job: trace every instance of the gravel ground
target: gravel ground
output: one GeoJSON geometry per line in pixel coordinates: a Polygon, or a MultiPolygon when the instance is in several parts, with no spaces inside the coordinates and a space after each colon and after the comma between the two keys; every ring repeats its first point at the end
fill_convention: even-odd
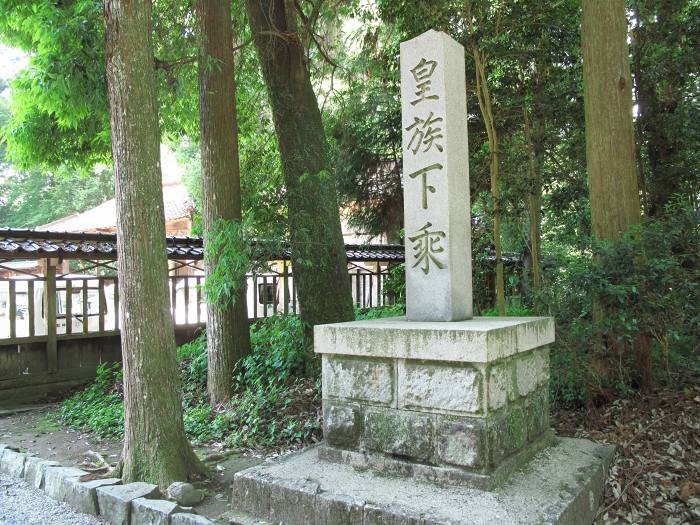
{"type": "Polygon", "coordinates": [[[106,525],[105,521],[97,518],[76,512],[67,504],[57,502],[50,498],[42,491],[30,486],[25,482],[0,475],[0,525],[106,525]]]}

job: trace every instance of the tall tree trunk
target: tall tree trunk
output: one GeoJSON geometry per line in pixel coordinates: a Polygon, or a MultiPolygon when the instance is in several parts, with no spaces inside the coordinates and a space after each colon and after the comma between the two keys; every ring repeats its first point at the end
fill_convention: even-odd
{"type": "Polygon", "coordinates": [[[677,110],[682,94],[676,83],[678,76],[671,74],[661,81],[662,86],[657,86],[643,68],[644,47],[654,50],[654,46],[662,43],[647,41],[651,32],[661,35],[669,34],[677,29],[674,25],[678,9],[682,8],[683,2],[659,2],[647,26],[641,26],[639,7],[636,1],[634,5],[636,24],[633,33],[632,45],[634,61],[634,73],[639,115],[638,124],[640,131],[640,143],[646,144],[650,170],[648,187],[642,186],[648,200],[645,204],[649,216],[660,217],[665,214],[665,207],[674,193],[680,192],[682,178],[673,165],[673,157],[677,146],[665,121],[677,110]],[[658,95],[660,89],[667,99],[662,102],[658,95]]]}
{"type": "Polygon", "coordinates": [[[125,423],[122,477],[125,481],[149,481],[164,487],[203,469],[185,436],[176,359],[174,329],[168,301],[167,264],[159,146],[160,142],[151,33],[151,1],[105,0],[106,41],[106,72],[110,110],[117,214],[119,290],[122,325],[121,335],[124,372],[125,423]]]}
{"type": "MultiPolygon", "coordinates": [[[[599,239],[616,240],[629,226],[640,222],[640,205],[635,162],[635,139],[632,115],[632,87],[627,39],[626,9],[624,0],[584,0],[582,32],[586,154],[593,235],[599,239]]],[[[637,367],[642,388],[647,388],[651,377],[649,350],[645,334],[640,334],[634,344],[637,355],[637,367]]],[[[594,321],[596,325],[598,347],[617,346],[612,336],[606,343],[598,327],[606,315],[603,306],[599,303],[594,305],[594,321]]]]}
{"type": "Polygon", "coordinates": [[[536,293],[540,288],[541,284],[540,249],[540,233],[541,211],[542,185],[536,161],[535,147],[533,141],[533,133],[528,110],[525,106],[523,110],[525,135],[527,144],[529,183],[528,188],[528,214],[530,245],[530,252],[532,260],[532,281],[533,289],[536,293]]]}
{"type": "Polygon", "coordinates": [[[496,305],[500,316],[504,316],[506,312],[505,303],[504,270],[503,264],[500,228],[500,213],[498,180],[500,163],[499,146],[499,139],[493,114],[490,92],[488,87],[486,69],[486,59],[476,45],[472,48],[476,71],[476,91],[479,104],[487,131],[489,146],[490,179],[493,204],[493,224],[494,246],[496,262],[496,305]]]}
{"type": "MultiPolygon", "coordinates": [[[[236,107],[236,94],[231,17],[231,3],[217,0],[200,0],[198,4],[200,31],[199,85],[200,91],[200,145],[201,151],[203,215],[205,243],[220,220],[241,222],[241,200],[236,107]]],[[[225,307],[211,302],[207,302],[207,330],[208,368],[207,387],[211,404],[216,405],[230,399],[233,387],[232,377],[235,364],[243,357],[250,353],[250,340],[244,276],[241,289],[234,304],[225,307]]],[[[205,269],[208,276],[219,262],[215,253],[205,259],[205,269]]]]}
{"type": "Polygon", "coordinates": [[[247,13],[268,91],[277,135],[287,191],[289,224],[292,247],[292,261],[294,276],[297,286],[302,320],[305,325],[305,340],[307,351],[307,366],[312,363],[312,326],[318,324],[352,320],[354,316],[346,256],[341,230],[334,175],[330,171],[327,155],[327,144],[317,100],[312,87],[303,46],[297,31],[294,3],[289,0],[246,0],[247,13]]]}
{"type": "Polygon", "coordinates": [[[624,0],[584,0],[582,33],[586,154],[591,209],[592,231],[598,239],[616,239],[629,225],[640,223],[640,206],[635,163],[635,141],[632,114],[632,87],[627,39],[627,23],[624,0]]]}

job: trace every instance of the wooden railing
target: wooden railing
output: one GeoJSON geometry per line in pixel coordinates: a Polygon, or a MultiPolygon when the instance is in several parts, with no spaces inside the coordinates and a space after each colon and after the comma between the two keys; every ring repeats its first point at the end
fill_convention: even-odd
{"type": "MultiPolygon", "coordinates": [[[[56,361],[56,341],[60,339],[117,334],[120,326],[118,284],[113,261],[105,263],[89,261],[91,265],[79,271],[95,271],[95,275],[65,273],[57,275],[55,262],[47,261],[40,273],[23,272],[11,277],[0,277],[0,345],[46,341],[49,364],[56,361]]],[[[253,321],[280,313],[299,313],[296,285],[288,262],[271,263],[267,271],[247,275],[247,306],[249,318],[253,321]]],[[[203,288],[204,273],[198,262],[179,262],[170,267],[169,284],[171,311],[175,325],[203,325],[206,321],[206,307],[203,288]]],[[[357,307],[366,308],[392,304],[393,300],[383,292],[388,273],[387,265],[374,264],[365,266],[350,262],[349,270],[353,300],[357,307]]]]}

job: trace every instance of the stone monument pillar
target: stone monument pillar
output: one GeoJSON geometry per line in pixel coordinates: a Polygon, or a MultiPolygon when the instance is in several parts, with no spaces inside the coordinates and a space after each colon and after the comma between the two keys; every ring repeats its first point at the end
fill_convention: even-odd
{"type": "Polygon", "coordinates": [[[472,318],[471,236],[466,94],[464,48],[445,33],[431,30],[413,39],[402,43],[400,52],[401,74],[403,171],[406,260],[407,318],[412,321],[458,321],[472,318]]]}
{"type": "Polygon", "coordinates": [[[237,473],[233,485],[233,505],[259,517],[289,524],[329,524],[584,523],[594,517],[610,449],[581,440],[564,440],[533,460],[537,453],[556,442],[549,425],[549,345],[554,342],[554,321],[548,317],[472,317],[472,295],[464,49],[447,35],[431,30],[401,45],[402,116],[406,248],[407,316],[315,326],[315,351],[322,358],[323,443],[282,460],[237,473]],[[512,475],[527,464],[527,474],[512,475]]]}
{"type": "Polygon", "coordinates": [[[552,318],[472,318],[472,296],[465,67],[463,47],[444,33],[431,30],[401,45],[401,76],[407,300],[406,318],[316,326],[315,347],[323,362],[324,436],[328,444],[322,457],[405,474],[487,488],[503,478],[511,467],[549,443],[548,346],[555,338],[552,318]]]}

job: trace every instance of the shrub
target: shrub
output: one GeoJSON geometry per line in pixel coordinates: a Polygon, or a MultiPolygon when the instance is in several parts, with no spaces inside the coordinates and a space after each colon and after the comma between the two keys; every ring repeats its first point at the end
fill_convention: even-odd
{"type": "Polygon", "coordinates": [[[234,380],[240,390],[253,387],[258,388],[263,388],[271,383],[283,383],[301,374],[304,366],[302,323],[297,315],[276,315],[257,322],[251,331],[251,354],[237,365],[234,380]]]}
{"type": "Polygon", "coordinates": [[[656,380],[668,378],[673,371],[682,369],[697,374],[700,370],[700,357],[696,351],[700,335],[700,213],[689,206],[677,206],[671,209],[664,220],[645,219],[640,225],[632,228],[616,242],[596,242],[592,251],[579,254],[560,254],[549,259],[545,265],[547,283],[538,299],[538,304],[545,304],[557,323],[557,340],[551,351],[553,399],[558,403],[568,405],[594,401],[598,396],[609,400],[644,385],[642,365],[648,351],[651,362],[647,370],[655,372],[656,380]],[[598,304],[605,314],[594,321],[593,304],[598,304]]]}
{"type": "Polygon", "coordinates": [[[99,435],[105,437],[121,437],[123,433],[123,427],[124,409],[122,397],[122,372],[120,363],[112,363],[110,364],[100,364],[97,369],[95,381],[84,390],[78,392],[65,401],[63,403],[56,417],[59,422],[73,426],[92,430],[99,435]]]}

